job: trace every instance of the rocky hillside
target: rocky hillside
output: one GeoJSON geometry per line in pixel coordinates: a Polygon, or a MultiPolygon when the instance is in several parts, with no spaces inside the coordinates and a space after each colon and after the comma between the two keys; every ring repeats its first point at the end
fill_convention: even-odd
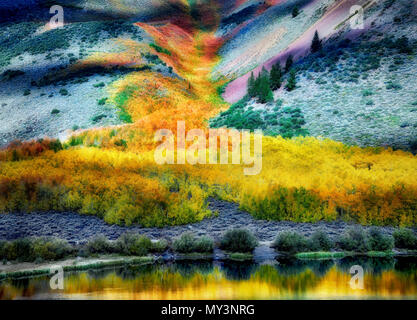
{"type": "MultiPolygon", "coordinates": [[[[158,47],[154,46],[152,38],[143,30],[132,23],[140,19],[131,10],[132,19],[128,18],[121,19],[123,7],[99,6],[99,1],[72,1],[57,2],[64,7],[64,27],[53,29],[49,23],[50,16],[48,3],[39,0],[39,3],[22,1],[9,9],[16,13],[7,21],[1,24],[0,34],[0,147],[15,139],[26,140],[35,138],[50,137],[65,139],[72,133],[86,128],[125,124],[131,121],[121,105],[109,101],[108,86],[128,73],[141,70],[164,74],[175,77],[174,72],[154,54],[158,47]],[[28,20],[23,14],[26,5],[31,7],[31,16],[28,20]],[[111,11],[112,16],[105,14],[111,11]]],[[[141,4],[147,9],[140,12],[144,15],[159,9],[141,4]]]]}
{"type": "MultiPolygon", "coordinates": [[[[181,77],[173,69],[173,64],[169,65],[159,58],[158,54],[165,54],[168,58],[172,52],[155,44],[153,37],[135,22],[146,22],[157,26],[172,25],[179,39],[183,36],[182,32],[192,34],[202,30],[216,30],[223,12],[229,12],[234,2],[217,0],[195,1],[171,0],[167,1],[131,0],[106,1],[100,0],[61,0],[52,2],[47,0],[22,0],[11,3],[7,1],[0,2],[1,13],[0,18],[0,147],[16,139],[23,140],[46,137],[65,139],[70,135],[83,129],[124,125],[131,122],[131,116],[125,109],[126,101],[113,101],[110,97],[112,84],[121,79],[129,73],[142,71],[147,74],[177,79],[181,77]],[[61,5],[64,10],[64,27],[54,28],[49,22],[52,16],[49,11],[51,5],[61,5]]],[[[169,44],[179,49],[179,42],[169,44]]]]}
{"type": "MultiPolygon", "coordinates": [[[[213,79],[229,81],[223,97],[234,105],[230,109],[212,120],[211,125],[253,129],[262,128],[266,134],[288,137],[303,135],[319,136],[362,146],[391,146],[406,149],[416,148],[417,110],[416,78],[414,74],[416,66],[416,1],[402,0],[270,0],[266,1],[246,0],[220,0],[186,1],[182,0],[150,1],[61,0],[56,2],[64,7],[65,27],[54,29],[49,25],[51,1],[41,0],[0,2],[3,13],[0,34],[0,145],[5,145],[15,139],[24,140],[48,136],[64,139],[73,133],[88,128],[126,125],[132,120],[122,101],[111,99],[112,84],[132,72],[144,71],[170,78],[181,79],[175,69],[157,56],[163,53],[169,59],[170,50],[155,44],[152,36],[135,22],[144,21],[158,26],[172,24],[195,36],[202,30],[215,33],[220,60],[212,72],[213,79]],[[290,54],[294,59],[293,69],[296,73],[296,88],[290,91],[284,89],[289,72],[284,75],[282,86],[273,92],[274,101],[265,104],[245,96],[249,77],[252,71],[256,77],[263,68],[269,70],[279,62],[282,68],[290,54]],[[350,29],[351,7],[355,4],[363,5],[365,14],[363,31],[350,29]],[[319,34],[323,49],[311,55],[310,47],[315,30],[319,34]]],[[[166,44],[174,48],[179,45],[171,41],[166,44]]]]}
{"type": "MultiPolygon", "coordinates": [[[[338,30],[326,38],[320,34],[323,50],[312,55],[310,48],[313,36],[311,35],[307,44],[307,54],[295,54],[296,88],[291,91],[285,89],[285,79],[288,75],[284,76],[284,82],[280,89],[274,91],[274,101],[263,105],[256,99],[245,98],[228,111],[212,121],[215,126],[228,125],[263,129],[269,135],[284,135],[305,134],[329,138],[349,144],[365,146],[391,146],[415,151],[417,147],[416,137],[417,129],[417,99],[415,70],[417,66],[416,48],[417,42],[417,5],[415,1],[399,0],[377,1],[365,8],[364,30],[351,30],[349,20],[338,26],[338,30]],[[236,115],[243,115],[244,120],[236,122],[236,115]]],[[[226,90],[225,99],[236,100],[234,93],[238,92],[237,98],[244,95],[246,91],[248,74],[232,82],[226,90]]],[[[269,69],[273,64],[280,63],[283,69],[289,50],[293,47],[291,43],[288,47],[276,52],[276,58],[265,62],[255,69],[255,76],[262,65],[269,69]]]]}

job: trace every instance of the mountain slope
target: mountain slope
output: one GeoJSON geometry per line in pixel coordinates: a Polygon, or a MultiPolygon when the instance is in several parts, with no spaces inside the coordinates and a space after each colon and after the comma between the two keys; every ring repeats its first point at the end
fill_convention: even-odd
{"type": "MultiPolygon", "coordinates": [[[[415,151],[417,127],[417,95],[415,89],[417,82],[414,74],[417,66],[416,49],[417,19],[415,2],[398,0],[374,3],[365,8],[365,30],[352,30],[348,20],[327,32],[330,36],[323,40],[324,50],[317,54],[310,54],[310,47],[314,32],[317,28],[321,37],[327,33],[322,33],[320,22],[314,25],[302,36],[275,57],[254,69],[255,75],[263,67],[270,69],[273,64],[279,63],[283,66],[287,56],[292,53],[298,60],[293,67],[297,70],[297,89],[289,92],[283,86],[274,93],[276,103],[264,105],[254,99],[246,102],[228,115],[222,115],[213,122],[217,125],[228,125],[235,114],[246,114],[253,109],[256,118],[259,114],[258,125],[268,134],[276,135],[284,132],[281,122],[288,118],[288,114],[284,112],[286,108],[299,109],[303,117],[303,127],[310,135],[329,138],[346,143],[364,146],[389,146],[415,151]]],[[[224,96],[231,102],[241,98],[246,92],[249,73],[231,82],[226,88],[224,96]]],[[[326,22],[334,17],[331,13],[338,8],[344,8],[345,15],[349,15],[345,7],[339,6],[330,11],[321,21],[326,22]]],[[[339,19],[334,19],[333,24],[324,23],[328,27],[336,24],[339,19]]],[[[344,17],[341,12],[338,17],[344,17]]]]}
{"type": "Polygon", "coordinates": [[[223,61],[215,71],[225,75],[238,78],[230,83],[227,88],[224,97],[229,102],[237,102],[246,92],[246,84],[250,74],[244,72],[253,71],[257,75],[263,67],[270,69],[273,64],[279,61],[284,61],[290,54],[297,58],[308,54],[313,34],[317,30],[322,37],[327,37],[339,31],[337,27],[342,23],[349,23],[351,5],[366,5],[369,0],[356,1],[352,0],[330,1],[319,1],[285,1],[271,8],[251,23],[221,49],[220,53],[224,56],[223,61]],[[295,6],[300,7],[301,13],[294,18],[291,14],[292,10],[295,6]]]}

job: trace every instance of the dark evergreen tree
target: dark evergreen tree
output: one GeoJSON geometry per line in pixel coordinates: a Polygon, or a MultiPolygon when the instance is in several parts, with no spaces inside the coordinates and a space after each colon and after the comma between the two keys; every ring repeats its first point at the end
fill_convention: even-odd
{"type": "Polygon", "coordinates": [[[259,76],[255,78],[254,89],[254,97],[258,97],[258,99],[260,94],[261,80],[261,73],[257,75],[259,76]]]}
{"type": "Polygon", "coordinates": [[[322,48],[322,44],[317,31],[316,30],[312,41],[311,48],[311,52],[314,53],[320,51],[322,48]]]}
{"type": "Polygon", "coordinates": [[[293,64],[293,56],[291,55],[290,54],[287,58],[285,66],[285,73],[287,73],[291,68],[293,64]]]}
{"type": "Polygon", "coordinates": [[[250,77],[248,81],[248,95],[251,99],[252,98],[256,96],[256,85],[255,87],[256,81],[253,72],[252,72],[250,77]]]}
{"type": "Polygon", "coordinates": [[[273,101],[273,94],[271,88],[270,89],[269,75],[268,71],[264,68],[263,68],[259,76],[258,89],[258,96],[259,100],[261,103],[265,103],[273,101]]]}
{"type": "Polygon", "coordinates": [[[276,64],[271,67],[270,78],[270,85],[272,90],[276,90],[280,88],[282,83],[282,73],[281,68],[279,63],[276,64]]]}
{"type": "Polygon", "coordinates": [[[296,71],[293,69],[291,69],[287,82],[286,87],[287,91],[291,91],[295,89],[296,87],[296,71]]]}
{"type": "Polygon", "coordinates": [[[299,10],[298,6],[296,6],[294,7],[293,8],[292,12],[292,16],[294,19],[297,15],[298,17],[299,11],[299,10]]]}

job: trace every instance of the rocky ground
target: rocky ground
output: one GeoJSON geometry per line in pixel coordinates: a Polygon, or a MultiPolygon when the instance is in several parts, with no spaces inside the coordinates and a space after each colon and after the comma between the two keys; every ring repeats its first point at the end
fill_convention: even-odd
{"type": "MultiPolygon", "coordinates": [[[[62,213],[52,212],[38,213],[0,214],[0,239],[11,240],[22,237],[35,236],[52,236],[62,238],[74,243],[81,243],[98,234],[103,234],[111,240],[118,238],[121,234],[127,231],[140,233],[148,236],[153,239],[159,239],[164,238],[171,239],[187,231],[191,232],[198,236],[207,235],[217,239],[228,229],[235,228],[247,228],[255,234],[261,242],[273,241],[277,234],[282,231],[295,231],[308,236],[317,230],[322,229],[331,237],[335,237],[343,233],[347,228],[352,227],[352,224],[340,221],[333,222],[305,223],[299,223],[284,221],[275,221],[255,220],[249,213],[239,210],[237,204],[211,199],[210,209],[219,212],[218,216],[210,219],[206,219],[198,223],[186,225],[161,228],[143,228],[139,226],[127,227],[107,224],[101,219],[97,217],[77,214],[72,212],[62,213]]],[[[392,227],[380,227],[384,232],[390,234],[394,231],[392,227]]]]}

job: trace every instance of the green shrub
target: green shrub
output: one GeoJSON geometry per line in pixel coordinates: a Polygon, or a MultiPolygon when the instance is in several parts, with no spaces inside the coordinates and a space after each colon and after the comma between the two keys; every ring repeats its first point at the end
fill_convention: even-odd
{"type": "Polygon", "coordinates": [[[319,231],[314,232],[310,238],[309,241],[310,250],[315,251],[329,251],[334,247],[334,243],[333,242],[324,231],[319,230],[319,231]]]}
{"type": "Polygon", "coordinates": [[[85,142],[84,141],[85,136],[71,136],[70,141],[69,139],[68,145],[72,147],[76,146],[81,145],[85,142]]]}
{"type": "Polygon", "coordinates": [[[122,109],[118,112],[119,119],[123,122],[126,123],[133,123],[132,117],[131,116],[126,110],[122,109]]]}
{"type": "Polygon", "coordinates": [[[154,43],[150,43],[149,46],[153,48],[159,53],[163,53],[168,55],[171,56],[171,52],[168,50],[154,43]]]}
{"type": "Polygon", "coordinates": [[[13,241],[0,243],[0,258],[11,261],[15,261],[13,260],[28,262],[50,260],[59,260],[75,252],[73,247],[63,240],[44,238],[22,238],[13,241]]]}
{"type": "Polygon", "coordinates": [[[12,79],[16,77],[24,74],[24,72],[20,70],[6,70],[2,75],[3,80],[8,80],[12,79]]]}
{"type": "Polygon", "coordinates": [[[125,88],[122,92],[118,93],[114,100],[114,101],[116,105],[119,109],[118,114],[120,120],[126,123],[131,123],[133,122],[131,117],[125,108],[126,104],[130,97],[134,92],[137,88],[138,87],[132,85],[125,88]]]}
{"type": "Polygon", "coordinates": [[[56,109],[54,109],[51,111],[51,115],[52,115],[60,113],[60,110],[56,109]]]}
{"type": "Polygon", "coordinates": [[[1,240],[0,241],[0,259],[2,259],[6,261],[7,261],[8,242],[1,240]]]}
{"type": "Polygon", "coordinates": [[[201,253],[212,252],[214,247],[213,240],[209,238],[204,236],[200,238],[196,238],[193,234],[189,233],[183,233],[179,238],[175,239],[173,243],[173,247],[174,251],[181,253],[188,253],[199,252],[201,253]]]}
{"type": "Polygon", "coordinates": [[[378,229],[376,228],[371,228],[368,232],[368,249],[372,251],[390,251],[393,249],[394,245],[394,241],[393,237],[385,235],[378,229]]]}
{"type": "Polygon", "coordinates": [[[105,114],[99,114],[101,115],[97,115],[92,118],[92,122],[95,123],[99,122],[100,120],[107,117],[105,114]]]}
{"type": "Polygon", "coordinates": [[[48,260],[59,260],[64,258],[74,253],[75,249],[66,241],[61,239],[47,238],[38,238],[33,240],[33,253],[34,259],[39,261],[48,260]]]}
{"type": "Polygon", "coordinates": [[[88,254],[96,254],[100,253],[101,254],[105,254],[113,252],[114,250],[112,245],[104,235],[99,235],[97,236],[92,238],[88,240],[89,241],[85,244],[85,248],[88,254]]]}
{"type": "Polygon", "coordinates": [[[214,248],[214,244],[212,239],[206,236],[202,236],[196,240],[195,245],[194,251],[197,252],[204,253],[208,252],[212,252],[214,248]]]}
{"type": "Polygon", "coordinates": [[[83,77],[81,78],[75,79],[72,81],[70,82],[73,84],[81,84],[89,81],[87,77],[83,77]]]}
{"type": "Polygon", "coordinates": [[[97,88],[101,88],[105,86],[105,83],[103,82],[99,82],[101,83],[94,84],[93,87],[97,88]]]}
{"type": "Polygon", "coordinates": [[[302,235],[295,232],[285,231],[280,233],[279,233],[273,244],[273,246],[276,250],[284,252],[295,253],[299,252],[308,251],[309,245],[307,239],[302,235]]]}
{"type": "Polygon", "coordinates": [[[154,242],[152,242],[151,250],[152,252],[161,253],[167,250],[168,246],[168,242],[164,239],[159,240],[154,242]]]}
{"type": "Polygon", "coordinates": [[[166,65],[158,56],[150,53],[146,53],[141,55],[144,57],[145,57],[148,63],[151,63],[155,65],[166,65]]]}
{"type": "Polygon", "coordinates": [[[411,229],[402,228],[400,229],[396,230],[393,234],[395,245],[396,248],[405,249],[417,250],[417,238],[411,229]]]}
{"type": "Polygon", "coordinates": [[[244,110],[247,100],[247,98],[245,98],[232,105],[229,109],[222,113],[217,117],[211,120],[210,127],[217,128],[226,127],[240,129],[248,129],[252,131],[256,129],[261,129],[265,127],[265,124],[261,116],[261,111],[248,110],[244,110]]]}
{"type": "Polygon", "coordinates": [[[58,139],[54,140],[51,140],[49,144],[49,148],[55,152],[57,152],[63,149],[63,147],[61,141],[58,139]]]}
{"type": "Polygon", "coordinates": [[[122,139],[118,139],[120,140],[117,140],[113,143],[117,146],[126,148],[127,147],[127,143],[126,140],[122,139]]]}
{"type": "Polygon", "coordinates": [[[35,259],[31,242],[29,238],[22,238],[14,241],[9,249],[8,261],[9,260],[16,260],[16,259],[20,261],[32,261],[35,259]]]}
{"type": "Polygon", "coordinates": [[[190,233],[183,233],[179,238],[175,239],[173,243],[173,250],[181,253],[189,253],[193,252],[194,249],[195,239],[194,235],[190,233]]]}
{"type": "Polygon", "coordinates": [[[243,253],[248,252],[252,252],[258,244],[258,242],[254,235],[248,230],[244,229],[233,229],[227,231],[223,236],[221,240],[221,248],[228,251],[233,252],[241,252],[243,253]]]}
{"type": "MultiPolygon", "coordinates": [[[[225,83],[221,85],[216,87],[217,94],[220,96],[222,96],[225,92],[225,90],[227,86],[230,83],[228,82],[225,83]]],[[[172,73],[172,67],[168,67],[170,68],[170,73],[172,73]]]]}
{"type": "Polygon", "coordinates": [[[301,127],[306,123],[304,117],[300,108],[285,107],[282,111],[281,117],[278,122],[279,128],[279,133],[282,137],[287,138],[291,138],[295,136],[305,136],[309,134],[308,130],[301,127]]]}
{"type": "Polygon", "coordinates": [[[25,89],[23,93],[24,96],[27,96],[31,94],[31,90],[29,89],[25,89]]]}
{"type": "Polygon", "coordinates": [[[68,90],[64,88],[60,89],[59,93],[63,96],[69,95],[68,94],[68,90]]]}
{"type": "Polygon", "coordinates": [[[97,104],[100,105],[105,105],[108,99],[109,98],[105,97],[100,99],[98,101],[97,99],[97,104]]]}
{"type": "Polygon", "coordinates": [[[4,242],[3,246],[2,244],[1,254],[0,258],[7,260],[12,261],[17,259],[17,255],[14,249],[13,244],[12,242],[4,242]]]}
{"type": "Polygon", "coordinates": [[[149,253],[149,252],[152,247],[152,243],[150,239],[145,236],[129,233],[125,233],[120,236],[116,242],[115,248],[118,253],[122,254],[139,256],[143,256],[149,253]]]}
{"type": "Polygon", "coordinates": [[[343,235],[337,241],[338,245],[342,250],[356,252],[364,252],[368,251],[368,243],[367,239],[366,234],[361,228],[351,228],[343,235]]]}
{"type": "Polygon", "coordinates": [[[386,87],[387,90],[393,89],[394,90],[398,90],[402,89],[402,86],[398,83],[394,82],[390,80],[390,81],[387,82],[386,87]]]}

